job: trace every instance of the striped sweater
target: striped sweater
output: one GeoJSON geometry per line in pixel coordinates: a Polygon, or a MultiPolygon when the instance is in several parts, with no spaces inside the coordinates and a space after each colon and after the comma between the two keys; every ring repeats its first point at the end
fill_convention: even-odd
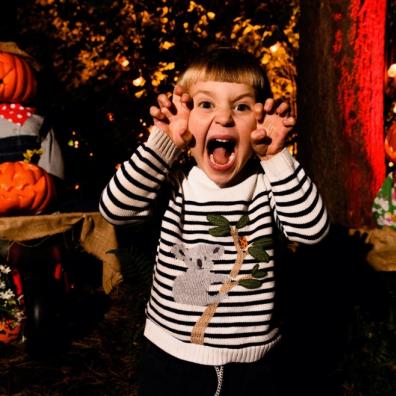
{"type": "Polygon", "coordinates": [[[164,351],[180,359],[207,365],[220,365],[232,362],[253,362],[263,357],[280,338],[279,329],[273,319],[275,297],[274,256],[272,239],[275,223],[289,240],[312,244],[322,239],[328,231],[327,213],[316,187],[286,149],[269,160],[258,163],[257,168],[239,184],[221,189],[196,166],[185,175],[170,171],[173,163],[180,153],[169,137],[155,127],[147,142],[139,147],[132,157],[121,166],[104,190],[100,202],[100,212],[112,224],[119,225],[143,222],[153,215],[154,203],[164,183],[169,183],[171,190],[168,204],[162,219],[151,293],[146,312],[145,336],[164,351]]]}

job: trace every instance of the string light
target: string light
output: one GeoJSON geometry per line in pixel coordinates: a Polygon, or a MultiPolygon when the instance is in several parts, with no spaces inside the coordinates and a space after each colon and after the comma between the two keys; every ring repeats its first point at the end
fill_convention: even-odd
{"type": "Polygon", "coordinates": [[[281,45],[278,41],[277,43],[271,46],[269,47],[271,48],[269,48],[272,53],[275,53],[280,49],[281,45]]]}
{"type": "Polygon", "coordinates": [[[132,84],[137,87],[139,86],[143,86],[146,82],[146,80],[141,76],[137,78],[132,81],[132,84]]]}
{"type": "Polygon", "coordinates": [[[393,64],[389,67],[387,72],[388,76],[388,77],[393,78],[395,78],[396,76],[396,63],[393,64]]]}

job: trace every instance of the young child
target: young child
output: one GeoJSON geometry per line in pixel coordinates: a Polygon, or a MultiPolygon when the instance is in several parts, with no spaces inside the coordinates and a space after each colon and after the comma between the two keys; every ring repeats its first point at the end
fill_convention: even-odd
{"type": "Polygon", "coordinates": [[[275,105],[273,99],[264,100],[269,88],[265,73],[253,56],[234,49],[221,47],[208,50],[188,67],[175,89],[171,100],[165,95],[158,95],[158,105],[149,108],[155,122],[149,138],[119,169],[103,192],[100,204],[101,213],[111,223],[119,225],[143,222],[154,216],[159,200],[167,205],[162,217],[151,296],[146,309],[145,335],[149,341],[141,388],[141,395],[275,395],[269,364],[269,353],[280,339],[280,331],[273,316],[275,297],[273,236],[276,225],[289,240],[312,244],[326,236],[328,228],[327,213],[315,186],[284,146],[285,138],[296,122],[288,115],[288,104],[275,105]],[[187,174],[176,170],[174,164],[185,147],[189,149],[196,163],[187,174]],[[164,185],[169,186],[166,202],[162,193],[164,185]]]}

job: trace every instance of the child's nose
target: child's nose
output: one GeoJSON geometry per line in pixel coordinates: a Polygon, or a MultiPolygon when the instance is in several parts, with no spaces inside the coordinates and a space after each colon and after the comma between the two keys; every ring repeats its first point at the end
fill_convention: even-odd
{"type": "Polygon", "coordinates": [[[219,108],[218,110],[217,108],[215,119],[216,122],[222,125],[228,125],[233,123],[232,110],[227,108],[219,108]]]}

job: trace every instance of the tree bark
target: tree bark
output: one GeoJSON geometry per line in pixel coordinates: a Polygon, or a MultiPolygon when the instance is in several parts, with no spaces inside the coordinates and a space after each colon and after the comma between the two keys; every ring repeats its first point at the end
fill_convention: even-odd
{"type": "Polygon", "coordinates": [[[383,181],[385,174],[384,133],[384,62],[386,0],[302,0],[301,5],[300,32],[300,50],[298,64],[298,99],[299,119],[298,130],[300,134],[298,157],[318,186],[323,196],[333,222],[349,227],[358,227],[372,224],[371,207],[373,199],[383,181]]]}

